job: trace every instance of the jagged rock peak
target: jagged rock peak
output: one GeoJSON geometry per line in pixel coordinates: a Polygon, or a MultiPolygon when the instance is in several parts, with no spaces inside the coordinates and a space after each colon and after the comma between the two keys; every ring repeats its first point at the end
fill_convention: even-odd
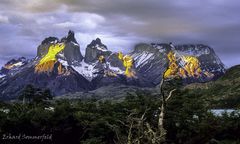
{"type": "Polygon", "coordinates": [[[207,52],[208,51],[212,53],[214,53],[213,49],[207,45],[201,44],[180,44],[176,45],[171,42],[169,43],[149,43],[151,44],[144,43],[140,43],[135,46],[134,51],[135,52],[140,52],[147,51],[154,52],[156,50],[160,50],[161,52],[166,51],[164,52],[169,52],[170,50],[174,50],[174,49],[178,51],[194,51],[195,53],[199,53],[203,51],[207,52]]]}
{"type": "Polygon", "coordinates": [[[87,45],[85,56],[85,62],[89,63],[97,61],[100,55],[101,56],[108,57],[112,52],[108,50],[106,45],[104,45],[101,41],[101,39],[97,38],[95,39],[97,40],[93,40],[89,45],[87,45]]]}
{"type": "Polygon", "coordinates": [[[96,43],[101,43],[101,39],[100,38],[96,38],[95,42],[96,40],[96,43]]]}
{"type": "Polygon", "coordinates": [[[47,37],[49,38],[45,38],[42,42],[41,44],[43,45],[43,44],[56,43],[60,40],[59,39],[55,37],[47,37]]]}
{"type": "Polygon", "coordinates": [[[1,69],[0,71],[0,75],[2,74],[6,75],[13,72],[17,71],[18,69],[19,68],[25,65],[30,61],[24,57],[18,57],[20,58],[16,58],[12,59],[5,64],[1,69]]]}
{"type": "Polygon", "coordinates": [[[142,43],[138,44],[137,44],[134,49],[133,53],[136,53],[149,52],[155,53],[159,51],[158,48],[160,48],[164,47],[165,49],[166,46],[170,46],[169,45],[163,46],[158,45],[154,44],[155,45],[151,44],[142,43]]]}
{"type": "Polygon", "coordinates": [[[12,64],[19,62],[25,62],[27,59],[24,57],[20,57],[16,59],[12,59],[5,64],[5,65],[12,64]]]}
{"type": "Polygon", "coordinates": [[[98,44],[99,47],[103,47],[103,48],[107,49],[107,46],[102,43],[100,38],[96,38],[96,40],[92,40],[92,42],[88,45],[86,46],[89,47],[96,47],[98,44]]]}
{"type": "Polygon", "coordinates": [[[72,42],[77,43],[77,40],[76,42],[74,31],[70,30],[69,29],[68,35],[60,40],[62,41],[60,42],[67,42],[65,43],[69,42],[72,42]]]}

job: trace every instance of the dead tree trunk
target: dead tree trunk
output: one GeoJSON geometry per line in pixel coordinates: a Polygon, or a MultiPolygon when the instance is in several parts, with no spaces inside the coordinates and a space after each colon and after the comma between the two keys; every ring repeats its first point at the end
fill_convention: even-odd
{"type": "Polygon", "coordinates": [[[153,144],[161,144],[166,142],[166,139],[167,131],[164,126],[165,122],[166,109],[167,101],[171,98],[172,94],[176,89],[171,90],[167,96],[165,97],[164,89],[163,88],[165,80],[164,77],[164,73],[159,87],[160,89],[161,106],[159,107],[160,111],[158,117],[158,125],[156,129],[155,126],[151,126],[148,122],[145,122],[145,115],[148,110],[148,108],[141,117],[142,118],[136,118],[132,117],[132,116],[137,113],[131,113],[128,117],[129,120],[130,118],[129,125],[126,126],[129,128],[128,134],[127,141],[128,144],[141,144],[142,139],[144,139],[153,144]],[[132,132],[133,128],[137,129],[137,136],[134,136],[132,132]],[[134,124],[137,123],[136,125],[134,124]]]}
{"type": "Polygon", "coordinates": [[[165,97],[163,89],[164,79],[163,77],[160,84],[160,91],[162,103],[160,109],[159,117],[158,122],[158,128],[160,136],[161,141],[163,141],[163,143],[166,139],[165,134],[166,136],[166,131],[163,124],[164,124],[165,109],[166,105],[165,97]]]}
{"type": "Polygon", "coordinates": [[[172,94],[176,89],[171,90],[166,99],[165,96],[163,88],[164,82],[165,82],[164,75],[165,72],[164,71],[160,85],[160,89],[161,101],[162,101],[160,109],[159,107],[160,110],[158,122],[159,138],[160,143],[164,143],[166,140],[167,131],[164,127],[164,121],[166,112],[165,108],[166,110],[166,104],[168,100],[169,100],[172,95],[172,94]]]}

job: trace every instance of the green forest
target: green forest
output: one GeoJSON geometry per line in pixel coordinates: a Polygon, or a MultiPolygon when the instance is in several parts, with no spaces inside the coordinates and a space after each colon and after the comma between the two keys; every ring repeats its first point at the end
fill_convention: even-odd
{"type": "Polygon", "coordinates": [[[29,85],[22,91],[18,101],[10,102],[0,102],[0,135],[3,136],[0,143],[46,143],[93,144],[149,144],[153,143],[186,144],[236,144],[240,143],[240,112],[239,79],[231,75],[239,76],[235,68],[228,71],[225,76],[216,81],[202,84],[193,84],[184,86],[177,80],[165,83],[164,92],[167,93],[173,88],[177,89],[172,93],[172,97],[166,102],[164,122],[165,135],[164,139],[159,135],[158,126],[159,115],[162,103],[160,95],[152,95],[151,93],[139,91],[136,95],[130,94],[126,95],[124,100],[105,100],[87,99],[89,100],[54,99],[51,94],[50,90],[41,90],[29,85]],[[17,139],[18,134],[30,136],[49,135],[48,139],[17,139]],[[234,111],[221,113],[220,115],[212,112],[211,109],[234,109],[234,111]]]}

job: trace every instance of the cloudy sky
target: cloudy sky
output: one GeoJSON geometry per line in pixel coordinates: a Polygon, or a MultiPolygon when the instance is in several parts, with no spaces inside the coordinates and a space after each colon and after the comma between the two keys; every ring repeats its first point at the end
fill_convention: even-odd
{"type": "Polygon", "coordinates": [[[25,56],[31,58],[35,56],[37,47],[45,37],[51,36],[55,36],[60,38],[66,35],[69,29],[75,31],[77,41],[80,43],[81,50],[83,54],[86,46],[93,39],[97,37],[101,38],[104,44],[106,44],[110,50],[127,52],[131,51],[136,43],[143,42],[158,42],[156,43],[173,42],[176,44],[199,43],[207,44],[213,48],[228,68],[229,67],[236,64],[240,64],[240,49],[239,45],[240,31],[240,0],[145,0],[0,0],[0,67],[8,60],[20,56],[25,56]]]}

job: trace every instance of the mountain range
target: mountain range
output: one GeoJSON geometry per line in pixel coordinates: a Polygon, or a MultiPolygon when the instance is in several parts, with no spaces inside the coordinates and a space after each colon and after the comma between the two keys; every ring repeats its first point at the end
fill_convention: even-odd
{"type": "Polygon", "coordinates": [[[226,70],[224,65],[215,53],[213,49],[206,45],[200,44],[191,44],[177,45],[162,43],[153,43],[149,44],[143,43],[137,44],[132,52],[125,54],[118,52],[111,52],[106,45],[102,43],[100,38],[93,40],[86,48],[85,56],[82,55],[80,51],[80,45],[76,40],[73,31],[69,31],[67,35],[61,39],[54,37],[49,37],[43,40],[37,48],[37,54],[35,58],[31,59],[27,59],[23,57],[16,59],[12,59],[5,64],[0,71],[0,99],[5,100],[9,100],[17,98],[25,86],[29,84],[39,88],[50,89],[54,95],[59,96],[77,92],[86,93],[99,90],[108,91],[103,87],[111,87],[112,90],[117,86],[121,86],[126,87],[130,86],[142,88],[156,87],[160,82],[162,78],[181,77],[184,83],[205,82],[215,80],[224,74],[226,70]]]}

